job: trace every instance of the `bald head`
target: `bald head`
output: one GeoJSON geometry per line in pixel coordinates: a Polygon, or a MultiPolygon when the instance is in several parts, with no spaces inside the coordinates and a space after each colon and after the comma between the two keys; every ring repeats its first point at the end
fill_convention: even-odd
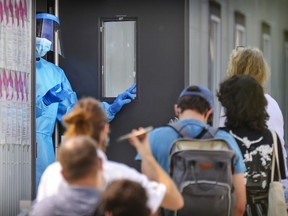
{"type": "Polygon", "coordinates": [[[93,139],[86,136],[76,136],[65,141],[60,147],[58,153],[58,158],[60,163],[62,167],[63,176],[68,182],[81,179],[86,177],[90,175],[96,175],[97,171],[97,154],[96,150],[97,144],[93,139]]]}

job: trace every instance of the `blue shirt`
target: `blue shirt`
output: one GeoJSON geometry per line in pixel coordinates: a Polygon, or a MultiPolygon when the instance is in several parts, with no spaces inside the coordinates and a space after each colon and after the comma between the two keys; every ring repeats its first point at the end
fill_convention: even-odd
{"type": "MultiPolygon", "coordinates": [[[[179,136],[175,130],[170,127],[166,126],[164,127],[159,127],[154,130],[149,134],[149,138],[151,150],[155,158],[163,169],[169,174],[170,160],[170,150],[175,140],[179,138],[179,136]]],[[[228,133],[222,130],[218,130],[215,135],[215,138],[219,138],[224,140],[228,143],[231,148],[235,153],[235,160],[234,167],[235,173],[244,173],[246,170],[245,164],[244,164],[241,152],[236,142],[232,136],[228,133]]],[[[210,126],[204,123],[194,119],[189,119],[185,120],[182,120],[178,122],[186,126],[185,127],[190,133],[192,138],[194,138],[202,132],[203,128],[210,127],[210,126]]],[[[136,159],[138,160],[141,158],[137,155],[136,159]]]]}

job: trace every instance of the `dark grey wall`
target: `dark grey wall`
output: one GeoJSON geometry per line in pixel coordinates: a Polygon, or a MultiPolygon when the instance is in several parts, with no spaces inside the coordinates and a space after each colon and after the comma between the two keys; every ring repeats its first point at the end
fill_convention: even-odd
{"type": "Polygon", "coordinates": [[[108,149],[108,157],[113,160],[120,161],[138,168],[138,164],[134,161],[135,151],[128,142],[116,143],[115,139],[119,136],[125,133],[130,132],[132,128],[151,125],[155,127],[167,123],[169,119],[174,117],[173,105],[176,101],[180,91],[184,86],[184,0],[155,0],[151,1],[135,0],[131,1],[127,0],[99,0],[95,1],[85,0],[60,0],[60,18],[65,57],[64,59],[60,58],[60,65],[64,70],[74,89],[80,98],[84,96],[92,96],[102,100],[100,97],[99,72],[99,17],[113,17],[116,15],[125,15],[138,18],[138,80],[138,98],[130,104],[125,106],[115,119],[111,123],[111,143],[108,149]]]}

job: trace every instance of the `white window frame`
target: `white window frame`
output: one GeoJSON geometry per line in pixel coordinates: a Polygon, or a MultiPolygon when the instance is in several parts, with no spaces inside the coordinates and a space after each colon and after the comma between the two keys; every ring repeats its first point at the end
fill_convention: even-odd
{"type": "MultiPolygon", "coordinates": [[[[219,84],[221,80],[221,29],[221,18],[212,14],[210,16],[210,23],[209,27],[211,32],[211,24],[215,23],[216,25],[216,39],[213,43],[214,47],[214,53],[213,51],[214,57],[213,66],[210,71],[209,78],[212,81],[209,83],[210,87],[209,85],[210,90],[214,93],[214,97],[216,95],[216,91],[218,88],[219,84]]],[[[215,99],[214,104],[215,105],[214,110],[213,125],[218,127],[219,123],[220,109],[220,104],[215,99]]],[[[210,31],[209,40],[210,48],[209,53],[211,58],[211,33],[210,31]]]]}
{"type": "Polygon", "coordinates": [[[119,18],[119,20],[103,20],[100,30],[102,34],[102,38],[101,42],[102,50],[101,54],[102,58],[101,66],[102,84],[102,97],[106,98],[113,97],[117,97],[118,94],[128,88],[134,83],[136,83],[137,57],[137,38],[136,34],[137,28],[137,20],[124,20],[119,18]],[[121,33],[119,37],[118,31],[121,33]]]}
{"type": "Polygon", "coordinates": [[[246,30],[245,26],[242,25],[237,23],[235,25],[235,47],[238,46],[246,46],[246,30]],[[243,36],[243,37],[239,39],[238,36],[239,35],[238,32],[240,32],[243,36]]]}
{"type": "MultiPolygon", "coordinates": [[[[271,55],[272,48],[271,41],[271,36],[269,34],[263,33],[262,36],[263,52],[263,54],[270,69],[271,71],[271,62],[272,64],[271,55]]],[[[271,79],[268,79],[266,86],[266,90],[269,92],[271,92],[271,79]]]]}

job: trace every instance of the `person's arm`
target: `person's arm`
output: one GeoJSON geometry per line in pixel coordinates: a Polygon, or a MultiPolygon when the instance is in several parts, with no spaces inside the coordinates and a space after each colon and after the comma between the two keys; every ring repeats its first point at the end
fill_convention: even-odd
{"type": "Polygon", "coordinates": [[[37,95],[36,98],[36,109],[35,107],[36,113],[36,118],[40,117],[40,115],[41,117],[45,109],[47,109],[47,107],[43,102],[42,97],[39,95],[37,95]]]}
{"type": "MultiPolygon", "coordinates": [[[[173,181],[160,166],[152,155],[149,142],[148,141],[148,135],[146,134],[137,137],[135,136],[136,130],[133,130],[130,136],[130,141],[137,150],[142,159],[141,165],[143,173],[151,180],[153,180],[163,184],[166,186],[166,193],[162,202],[161,206],[170,210],[176,210],[182,208],[184,204],[183,198],[181,194],[173,181]]],[[[142,130],[144,129],[139,129],[142,130]]]]}
{"type": "Polygon", "coordinates": [[[234,216],[241,216],[244,214],[246,206],[246,188],[245,184],[244,173],[233,174],[233,183],[235,191],[236,202],[235,205],[234,216]]]}
{"type": "Polygon", "coordinates": [[[63,70],[59,69],[59,71],[58,72],[62,74],[61,81],[62,82],[61,84],[63,87],[63,89],[66,94],[63,100],[59,101],[58,106],[57,117],[58,121],[62,122],[63,118],[63,116],[70,112],[70,111],[78,101],[78,98],[76,92],[73,90],[71,85],[63,70]]]}

